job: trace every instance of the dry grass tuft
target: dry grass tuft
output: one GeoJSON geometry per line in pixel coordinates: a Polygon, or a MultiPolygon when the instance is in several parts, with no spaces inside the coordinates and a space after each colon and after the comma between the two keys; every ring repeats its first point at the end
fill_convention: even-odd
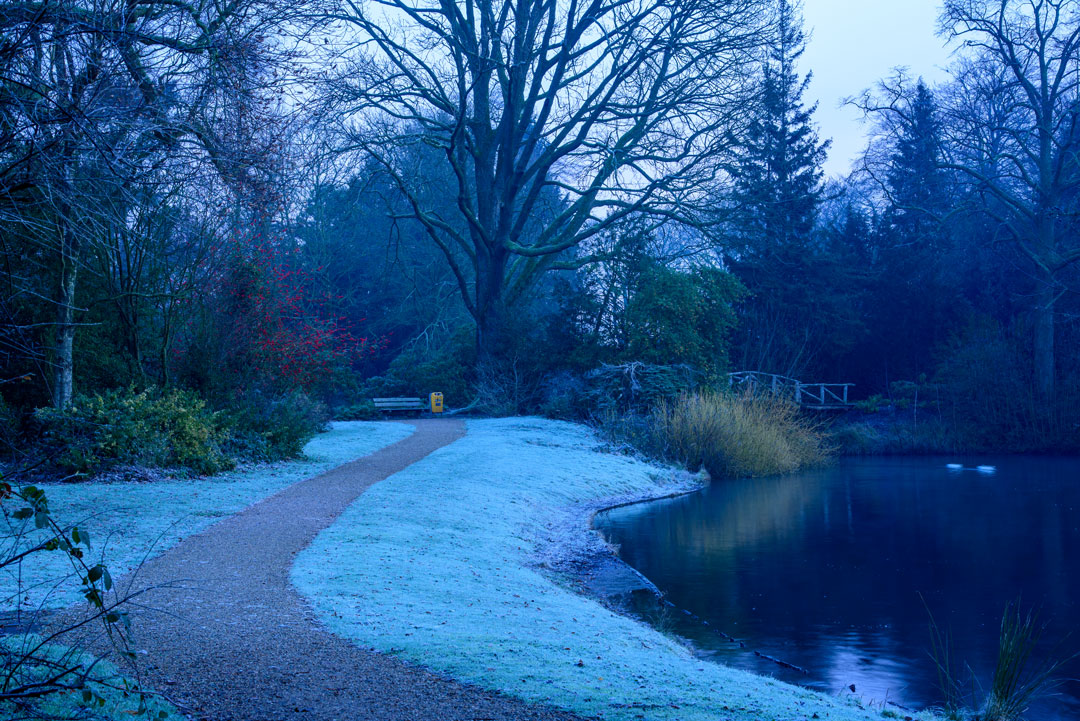
{"type": "Polygon", "coordinates": [[[746,393],[737,395],[707,391],[683,396],[672,402],[662,402],[653,410],[652,425],[655,442],[666,456],[683,463],[692,471],[704,467],[713,478],[751,477],[790,472],[823,462],[830,452],[825,443],[825,435],[819,424],[803,416],[794,404],[772,396],[746,393]]]}

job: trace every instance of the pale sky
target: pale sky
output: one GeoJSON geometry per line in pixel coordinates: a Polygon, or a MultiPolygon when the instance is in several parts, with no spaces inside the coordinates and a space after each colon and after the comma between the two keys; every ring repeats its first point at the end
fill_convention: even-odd
{"type": "Polygon", "coordinates": [[[814,71],[805,101],[820,103],[815,117],[822,138],[833,138],[825,171],[831,176],[847,174],[853,159],[866,147],[866,130],[858,111],[850,107],[839,108],[842,98],[858,94],[892,72],[896,66],[906,66],[913,77],[923,76],[930,85],[945,77],[941,68],[948,64],[948,53],[941,38],[935,34],[941,0],[804,0],[805,27],[811,38],[800,64],[800,72],[814,71]]]}

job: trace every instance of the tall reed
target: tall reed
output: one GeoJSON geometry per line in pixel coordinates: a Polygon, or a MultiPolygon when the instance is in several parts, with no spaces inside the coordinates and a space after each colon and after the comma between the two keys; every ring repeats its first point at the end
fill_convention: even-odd
{"type": "Polygon", "coordinates": [[[1032,664],[1033,655],[1041,639],[1045,626],[1039,623],[1035,612],[1029,610],[1025,615],[1018,604],[1008,604],[1003,615],[1000,631],[998,659],[983,712],[980,717],[981,721],[1018,721],[1023,718],[1032,700],[1047,693],[1060,682],[1055,675],[1069,659],[1062,660],[1042,659],[1032,664]]]}
{"type": "Polygon", "coordinates": [[[685,394],[673,401],[662,401],[654,408],[651,424],[655,443],[663,455],[683,463],[692,471],[704,467],[714,479],[769,475],[787,472],[822,462],[829,454],[820,425],[802,415],[797,406],[774,396],[748,393],[739,394],[705,391],[692,394],[685,394]]]}

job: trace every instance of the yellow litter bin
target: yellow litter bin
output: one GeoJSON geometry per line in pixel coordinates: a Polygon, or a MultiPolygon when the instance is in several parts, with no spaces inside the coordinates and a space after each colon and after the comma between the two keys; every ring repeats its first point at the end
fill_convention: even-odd
{"type": "Polygon", "coordinates": [[[443,394],[440,392],[434,392],[430,394],[430,404],[431,412],[435,414],[443,413],[443,394]]]}

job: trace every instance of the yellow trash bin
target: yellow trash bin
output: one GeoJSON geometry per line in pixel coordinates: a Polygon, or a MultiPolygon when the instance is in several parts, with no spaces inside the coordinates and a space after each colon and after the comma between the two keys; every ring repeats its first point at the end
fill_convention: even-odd
{"type": "Polygon", "coordinates": [[[434,392],[430,394],[430,404],[431,412],[435,414],[442,413],[444,409],[443,406],[443,394],[440,392],[434,392]]]}

